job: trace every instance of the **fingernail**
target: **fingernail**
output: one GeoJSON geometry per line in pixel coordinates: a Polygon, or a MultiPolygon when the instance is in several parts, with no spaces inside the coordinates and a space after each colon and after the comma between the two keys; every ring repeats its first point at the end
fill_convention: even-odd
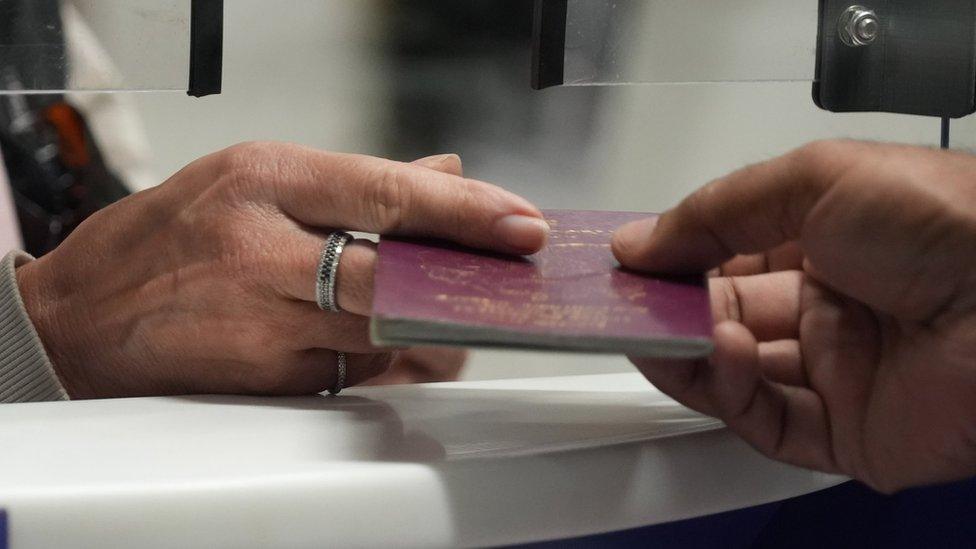
{"type": "Polygon", "coordinates": [[[425,157],[417,160],[413,163],[425,166],[439,166],[449,161],[453,161],[459,164],[461,163],[459,155],[452,153],[443,154],[425,157]]]}
{"type": "Polygon", "coordinates": [[[509,247],[521,253],[533,253],[541,249],[546,243],[550,230],[548,223],[543,219],[521,215],[509,215],[498,220],[494,227],[495,236],[509,247]]]}
{"type": "Polygon", "coordinates": [[[613,238],[613,242],[615,250],[622,250],[631,249],[647,241],[653,233],[658,223],[658,218],[654,217],[629,223],[622,226],[615,231],[613,238]]]}

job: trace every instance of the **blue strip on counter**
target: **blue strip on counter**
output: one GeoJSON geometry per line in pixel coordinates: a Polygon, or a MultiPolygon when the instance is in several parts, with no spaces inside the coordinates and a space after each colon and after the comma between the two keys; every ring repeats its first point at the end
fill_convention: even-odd
{"type": "Polygon", "coordinates": [[[947,485],[910,489],[893,496],[880,495],[859,484],[851,482],[793,499],[746,509],[615,533],[523,546],[530,549],[594,548],[611,549],[637,547],[653,549],[685,548],[756,549],[847,547],[875,547],[889,549],[916,549],[921,547],[976,548],[976,478],[947,485]]]}
{"type": "Polygon", "coordinates": [[[7,516],[6,511],[0,509],[0,549],[8,549],[8,539],[7,516]]]}

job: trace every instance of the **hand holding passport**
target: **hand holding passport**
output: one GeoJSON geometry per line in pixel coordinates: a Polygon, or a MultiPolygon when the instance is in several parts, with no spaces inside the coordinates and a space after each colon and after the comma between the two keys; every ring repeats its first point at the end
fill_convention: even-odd
{"type": "Polygon", "coordinates": [[[545,211],[551,230],[549,242],[541,252],[527,257],[500,255],[441,242],[386,238],[381,241],[376,272],[372,334],[374,342],[384,345],[452,345],[470,347],[499,347],[620,354],[674,358],[698,358],[711,353],[712,323],[705,277],[660,277],[623,270],[614,259],[610,245],[613,231],[623,224],[649,216],[641,213],[584,211],[545,211]]]}

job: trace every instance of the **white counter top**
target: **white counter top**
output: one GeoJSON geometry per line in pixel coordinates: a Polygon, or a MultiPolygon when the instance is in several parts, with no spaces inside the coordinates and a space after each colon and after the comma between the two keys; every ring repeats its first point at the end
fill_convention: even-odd
{"type": "Polygon", "coordinates": [[[685,519],[789,498],[834,485],[844,480],[767,461],[714,421],[679,406],[649,386],[638,373],[354,389],[335,397],[277,399],[208,396],[0,405],[0,507],[8,511],[11,548],[84,547],[266,547],[495,545],[579,536],[685,519]]]}

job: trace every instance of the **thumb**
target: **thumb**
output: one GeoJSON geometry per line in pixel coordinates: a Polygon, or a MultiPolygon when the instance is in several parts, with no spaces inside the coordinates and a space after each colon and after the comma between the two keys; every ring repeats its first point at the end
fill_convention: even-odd
{"type": "Polygon", "coordinates": [[[854,143],[822,142],[806,146],[782,157],[746,168],[713,182],[694,193],[672,210],[657,218],[638,221],[621,227],[615,234],[612,241],[614,253],[623,266],[643,271],[677,273],[700,272],[716,267],[736,255],[758,253],[799,237],[806,217],[820,199],[858,155],[850,149],[864,145],[854,143]]]}

